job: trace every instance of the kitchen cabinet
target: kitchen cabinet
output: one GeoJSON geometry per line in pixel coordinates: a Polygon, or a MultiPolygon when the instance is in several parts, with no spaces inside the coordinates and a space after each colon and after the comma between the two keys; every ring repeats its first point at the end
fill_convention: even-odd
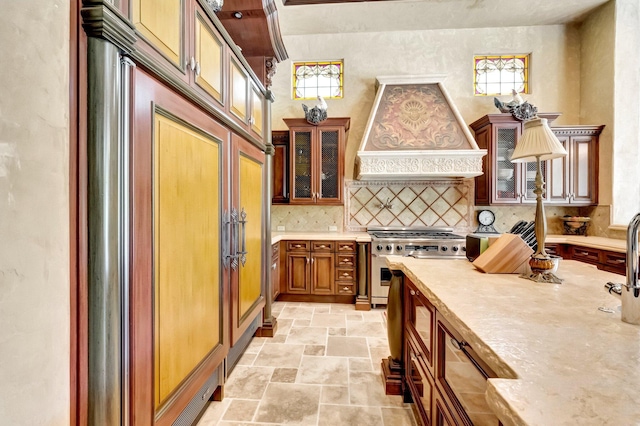
{"type": "Polygon", "coordinates": [[[281,293],[278,300],[297,301],[307,301],[352,303],[356,292],[355,286],[357,273],[356,250],[356,243],[352,241],[286,241],[286,282],[280,282],[281,293]]]}
{"type": "Polygon", "coordinates": [[[474,352],[470,346],[409,279],[405,277],[404,282],[405,327],[404,334],[404,364],[405,400],[408,396],[413,402],[413,408],[420,425],[467,425],[480,424],[484,425],[499,424],[498,419],[488,407],[484,397],[487,378],[497,376],[474,352]]]}
{"type": "Polygon", "coordinates": [[[143,40],[137,47],[148,54],[155,62],[192,87],[213,107],[219,110],[224,110],[226,92],[224,85],[225,64],[227,60],[228,50],[223,38],[209,19],[206,12],[195,0],[187,1],[161,0],[161,5],[155,0],[136,0],[131,3],[132,21],[143,40]]]}
{"type": "Polygon", "coordinates": [[[339,205],[343,204],[344,160],[345,145],[350,122],[350,118],[330,118],[317,125],[310,124],[304,119],[283,119],[289,128],[290,148],[288,152],[289,156],[289,204],[296,204],[339,205]]]}
{"type": "Polygon", "coordinates": [[[230,111],[240,124],[258,138],[263,140],[264,118],[264,98],[250,78],[248,73],[241,65],[237,58],[232,54],[229,63],[230,69],[229,73],[230,81],[230,111]]]}
{"type": "MultiPolygon", "coordinates": [[[[510,158],[523,132],[523,122],[516,119],[510,114],[490,114],[484,116],[470,125],[475,135],[479,148],[487,150],[487,154],[483,159],[483,174],[475,178],[475,205],[482,205],[535,204],[536,197],[533,192],[535,185],[536,163],[511,163],[510,158]]],[[[546,118],[551,122],[560,114],[538,114],[541,118],[546,118]]],[[[547,176],[547,165],[545,161],[542,165],[543,175],[547,176]]]]}
{"type": "Polygon", "coordinates": [[[260,313],[265,303],[262,283],[263,257],[263,246],[262,241],[264,222],[263,182],[265,162],[265,153],[238,135],[232,133],[231,166],[231,219],[235,218],[235,225],[232,221],[228,224],[232,231],[231,242],[237,257],[231,260],[230,280],[231,294],[231,345],[235,344],[252,322],[260,313]]]}
{"type": "Polygon", "coordinates": [[[563,126],[551,128],[568,153],[566,157],[549,160],[549,171],[547,179],[547,195],[546,200],[547,204],[578,205],[595,205],[598,201],[598,140],[604,126],[563,126]]]}
{"type": "Polygon", "coordinates": [[[272,131],[272,143],[274,147],[273,162],[273,173],[272,204],[289,204],[289,131],[272,131]]]}
{"type": "Polygon", "coordinates": [[[272,300],[276,300],[276,299],[280,293],[280,245],[281,244],[277,243],[272,244],[271,267],[272,268],[271,275],[271,288],[272,300]]]}
{"type": "Polygon", "coordinates": [[[599,269],[626,276],[626,253],[612,251],[604,249],[568,244],[546,244],[545,247],[548,253],[558,255],[567,260],[575,260],[594,265],[599,269]]]}
{"type": "Polygon", "coordinates": [[[229,268],[223,264],[223,237],[225,233],[222,212],[229,208],[225,188],[230,184],[226,158],[229,154],[230,130],[172,91],[140,68],[134,70],[135,99],[131,148],[131,175],[128,183],[131,189],[131,285],[130,346],[130,408],[136,419],[133,424],[172,424],[213,373],[224,361],[229,349],[229,268]]]}

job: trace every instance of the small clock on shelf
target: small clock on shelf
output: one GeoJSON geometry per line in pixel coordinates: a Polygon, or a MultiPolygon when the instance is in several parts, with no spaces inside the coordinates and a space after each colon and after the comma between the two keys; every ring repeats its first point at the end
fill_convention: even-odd
{"type": "Polygon", "coordinates": [[[479,210],[477,216],[479,224],[477,229],[476,229],[475,233],[498,233],[494,227],[495,218],[495,214],[490,210],[479,210]]]}

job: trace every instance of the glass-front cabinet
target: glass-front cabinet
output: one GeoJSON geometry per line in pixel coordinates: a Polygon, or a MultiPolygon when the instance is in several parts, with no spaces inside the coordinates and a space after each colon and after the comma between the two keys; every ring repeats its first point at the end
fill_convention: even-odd
{"type": "Polygon", "coordinates": [[[309,124],[303,119],[284,119],[290,130],[290,174],[290,204],[343,204],[344,160],[344,154],[346,135],[349,124],[349,118],[335,118],[316,125],[309,124]]]}
{"type": "MultiPolygon", "coordinates": [[[[523,131],[523,122],[516,119],[510,114],[489,114],[469,125],[475,134],[476,141],[480,149],[487,149],[487,154],[483,159],[483,175],[475,177],[475,205],[532,204],[536,203],[535,184],[537,164],[533,162],[523,163],[511,163],[511,157],[523,131]]],[[[598,137],[604,126],[590,126],[580,125],[551,127],[551,129],[565,147],[568,153],[567,157],[541,162],[541,171],[545,186],[543,201],[559,205],[590,205],[597,204],[598,137]]],[[[546,118],[550,124],[559,114],[542,114],[538,117],[546,118]]]]}

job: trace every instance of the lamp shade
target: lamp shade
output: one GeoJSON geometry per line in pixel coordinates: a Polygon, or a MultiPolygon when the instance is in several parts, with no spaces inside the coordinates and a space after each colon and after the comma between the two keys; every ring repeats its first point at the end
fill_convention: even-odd
{"type": "Polygon", "coordinates": [[[511,158],[511,162],[535,162],[538,156],[541,161],[562,157],[567,155],[566,150],[548,126],[547,119],[543,118],[534,118],[524,123],[524,130],[522,135],[515,148],[511,158]]]}

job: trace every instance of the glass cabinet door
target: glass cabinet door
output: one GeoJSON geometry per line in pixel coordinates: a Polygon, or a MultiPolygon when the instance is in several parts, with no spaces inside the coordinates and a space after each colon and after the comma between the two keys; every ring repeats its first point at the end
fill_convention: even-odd
{"type": "MultiPolygon", "coordinates": [[[[535,180],[537,169],[537,162],[529,162],[521,164],[524,172],[523,179],[525,184],[523,202],[536,202],[536,194],[534,193],[535,185],[535,180]]],[[[547,173],[549,161],[541,161],[541,171],[544,184],[542,197],[544,201],[548,199],[549,177],[549,173],[547,173]]]]}
{"type": "Polygon", "coordinates": [[[293,136],[291,156],[293,165],[292,169],[293,177],[293,187],[291,193],[291,200],[302,199],[311,199],[313,194],[312,181],[312,131],[294,131],[293,136]]]}
{"type": "Polygon", "coordinates": [[[319,199],[340,199],[340,194],[339,177],[341,172],[339,169],[339,140],[340,134],[338,129],[321,129],[319,137],[320,146],[319,149],[320,160],[319,183],[319,192],[316,197],[319,199]]]}
{"type": "Polygon", "coordinates": [[[471,350],[438,320],[438,354],[437,381],[443,388],[445,394],[452,400],[453,406],[459,406],[456,410],[459,416],[467,416],[473,425],[498,425],[499,421],[487,404],[485,397],[488,375],[477,367],[477,361],[472,359],[470,354],[471,350]]]}
{"type": "Polygon", "coordinates": [[[511,157],[514,151],[517,141],[518,127],[502,128],[496,128],[495,146],[496,152],[494,169],[496,186],[495,184],[494,202],[511,202],[516,203],[520,202],[520,187],[518,170],[519,164],[511,162],[511,157]]]}

